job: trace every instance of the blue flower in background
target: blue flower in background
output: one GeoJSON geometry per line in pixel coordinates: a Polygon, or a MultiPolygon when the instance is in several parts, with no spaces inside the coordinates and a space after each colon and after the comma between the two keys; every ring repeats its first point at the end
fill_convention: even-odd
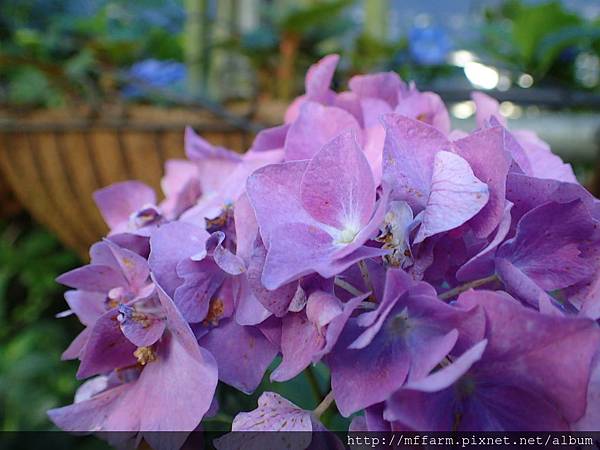
{"type": "Polygon", "coordinates": [[[122,90],[123,97],[132,98],[144,97],[145,87],[156,88],[163,88],[176,89],[182,86],[186,78],[186,68],[183,63],[174,61],[164,61],[153,59],[147,59],[134,63],[126,73],[127,78],[131,80],[122,90]]]}
{"type": "Polygon", "coordinates": [[[411,56],[418,64],[425,65],[438,65],[444,63],[446,56],[452,47],[451,41],[446,31],[440,27],[428,26],[430,27],[415,27],[409,33],[409,49],[411,56]]]}

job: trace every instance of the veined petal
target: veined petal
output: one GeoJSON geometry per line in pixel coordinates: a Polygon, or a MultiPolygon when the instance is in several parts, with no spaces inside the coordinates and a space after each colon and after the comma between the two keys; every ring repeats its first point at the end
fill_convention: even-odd
{"type": "Polygon", "coordinates": [[[367,224],[373,213],[375,201],[375,189],[373,177],[369,164],[356,142],[354,135],[350,130],[341,134],[329,142],[311,159],[302,178],[301,185],[301,195],[302,205],[315,220],[345,232],[353,233],[350,242],[356,236],[363,226],[367,224]]]}
{"type": "Polygon", "coordinates": [[[468,163],[461,156],[441,150],[435,157],[430,193],[419,231],[414,241],[416,243],[422,242],[427,237],[456,228],[475,216],[486,204],[489,198],[489,192],[486,184],[476,178],[468,163]]]}
{"type": "Polygon", "coordinates": [[[311,159],[324,145],[341,133],[353,129],[355,133],[359,134],[361,129],[355,118],[349,113],[339,108],[331,106],[324,106],[318,103],[309,101],[302,106],[299,116],[289,129],[286,139],[284,151],[286,161],[311,159]]]}

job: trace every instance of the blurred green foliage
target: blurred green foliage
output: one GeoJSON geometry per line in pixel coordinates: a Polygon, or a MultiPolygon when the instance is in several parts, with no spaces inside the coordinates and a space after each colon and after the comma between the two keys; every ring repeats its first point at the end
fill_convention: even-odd
{"type": "Polygon", "coordinates": [[[54,315],[67,308],[62,296],[63,288],[54,281],[57,275],[80,264],[75,254],[63,248],[52,234],[30,222],[28,218],[22,217],[8,222],[0,222],[0,430],[40,430],[53,428],[46,415],[47,409],[71,402],[78,383],[75,378],[75,365],[71,362],[62,362],[59,357],[79,328],[75,321],[54,319],[54,315]]]}
{"type": "MultiPolygon", "coordinates": [[[[73,2],[62,2],[43,0],[28,0],[20,2],[0,2],[0,32],[0,83],[6,86],[4,93],[0,92],[0,102],[14,105],[52,107],[83,100],[94,105],[117,94],[119,85],[118,70],[142,59],[151,57],[181,61],[183,57],[181,35],[159,21],[144,20],[126,8],[127,4],[122,2],[106,2],[91,15],[75,14],[66,7],[73,2]]],[[[151,0],[134,4],[139,8],[151,0]]]]}
{"type": "Polygon", "coordinates": [[[555,0],[531,4],[527,4],[519,0],[507,0],[498,7],[487,9],[485,16],[487,24],[483,31],[483,40],[473,48],[484,54],[488,54],[492,59],[503,62],[508,68],[532,74],[536,80],[545,80],[549,82],[559,82],[574,87],[588,87],[577,79],[575,65],[577,56],[583,53],[600,54],[600,19],[590,21],[566,9],[561,1],[555,0]]]}
{"type": "Polygon", "coordinates": [[[258,76],[259,91],[264,94],[287,99],[301,90],[304,74],[310,65],[324,55],[341,51],[344,39],[357,25],[348,14],[348,9],[357,0],[330,0],[305,4],[279,4],[275,2],[262,12],[261,25],[254,29],[231,37],[222,42],[215,43],[217,47],[233,51],[247,57],[258,76]],[[273,78],[274,72],[278,76],[273,78]]]}

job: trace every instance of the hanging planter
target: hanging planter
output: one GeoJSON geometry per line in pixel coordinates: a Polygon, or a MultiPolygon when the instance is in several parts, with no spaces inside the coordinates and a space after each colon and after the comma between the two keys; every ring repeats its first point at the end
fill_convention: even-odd
{"type": "Polygon", "coordinates": [[[16,214],[21,208],[12,191],[8,183],[4,177],[0,177],[0,219],[3,218],[12,216],[16,214]]]}
{"type": "Polygon", "coordinates": [[[203,110],[183,108],[164,108],[152,106],[140,106],[129,109],[126,117],[115,119],[101,117],[94,119],[82,119],[78,111],[55,112],[44,111],[25,117],[4,119],[0,120],[0,170],[3,180],[14,192],[19,201],[35,219],[55,232],[62,242],[86,258],[89,245],[108,231],[92,199],[92,192],[115,182],[130,179],[143,181],[160,192],[160,181],[166,160],[183,157],[183,130],[189,124],[209,142],[242,152],[246,149],[251,137],[243,126],[233,126],[203,110]]]}

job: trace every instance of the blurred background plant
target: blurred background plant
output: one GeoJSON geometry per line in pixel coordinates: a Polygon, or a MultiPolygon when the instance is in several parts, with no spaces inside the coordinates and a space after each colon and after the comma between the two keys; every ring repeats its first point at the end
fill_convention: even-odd
{"type": "MultiPolygon", "coordinates": [[[[463,86],[477,86],[477,71],[470,69],[475,78],[462,70],[471,62],[489,67],[488,76],[499,80],[492,88],[505,90],[513,85],[526,88],[536,85],[598,91],[600,84],[600,22],[594,9],[582,0],[536,2],[517,0],[478,2],[463,0],[450,3],[433,0],[418,3],[393,0],[312,0],[292,1],[181,0],[128,2],[104,0],[68,1],[46,0],[25,0],[18,2],[1,2],[0,11],[0,103],[11,105],[57,107],[69,102],[85,102],[95,105],[116,99],[141,100],[144,96],[139,84],[182,92],[194,92],[219,100],[254,97],[288,100],[302,91],[302,75],[310,64],[327,53],[340,52],[345,56],[337,78],[341,82],[356,73],[377,70],[396,70],[404,77],[424,84],[463,86]]],[[[489,81],[481,87],[494,85],[489,81]]]]}
{"type": "Polygon", "coordinates": [[[51,406],[70,401],[77,384],[74,376],[77,365],[60,361],[61,354],[78,328],[76,321],[70,320],[57,321],[53,316],[66,308],[61,298],[64,288],[55,282],[55,277],[81,263],[74,253],[64,248],[52,234],[36,225],[26,216],[20,216],[0,223],[0,430],[41,430],[50,428],[45,411],[51,406]]]}
{"type": "MultiPolygon", "coordinates": [[[[113,0],[22,0],[0,3],[0,126],[9,135],[23,135],[22,114],[64,111],[68,121],[81,119],[69,108],[85,106],[91,118],[106,109],[112,120],[120,120],[109,106],[162,106],[154,111],[158,123],[154,128],[146,121],[130,131],[126,122],[118,122],[113,131],[85,129],[99,143],[94,163],[116,164],[120,170],[136,153],[146,175],[151,155],[160,169],[166,139],[159,139],[164,122],[175,114],[163,107],[207,108],[240,127],[249,119],[278,123],[289,100],[303,91],[305,70],[319,58],[334,51],[342,56],[334,81],[335,88],[345,88],[351,75],[385,69],[397,71],[404,80],[415,80],[420,90],[436,90],[447,101],[454,128],[473,129],[475,109],[469,91],[480,88],[501,100],[500,112],[510,121],[510,126],[536,129],[567,160],[573,164],[581,181],[589,183],[597,163],[600,92],[600,3],[586,0],[453,0],[143,0],[132,2],[113,0]],[[248,116],[236,117],[235,102],[250,104],[248,116]],[[274,114],[260,116],[260,111],[273,107],[274,114]],[[134,151],[120,147],[129,141],[134,151]],[[150,138],[142,141],[142,129],[150,138]],[[107,155],[120,156],[112,162],[107,155]]],[[[74,362],[60,362],[60,354],[81,328],[74,317],[57,320],[54,316],[67,307],[62,298],[63,289],[53,279],[82,261],[23,211],[16,216],[3,195],[5,178],[0,181],[0,231],[0,430],[51,428],[44,410],[70,402],[77,385],[74,362]]],[[[71,164],[63,154],[94,153],[78,125],[72,130],[62,123],[54,129],[45,121],[48,132],[39,142],[55,144],[37,150],[49,152],[53,165],[36,160],[29,143],[17,152],[0,146],[0,168],[24,166],[25,161],[45,176],[13,177],[11,182],[25,208],[34,211],[27,199],[42,196],[47,216],[57,216],[55,194],[42,186],[37,192],[28,183],[63,179],[81,203],[72,210],[88,235],[93,221],[83,207],[93,208],[90,195],[81,201],[79,163],[71,164]]],[[[302,407],[314,407],[326,386],[328,374],[321,365],[311,373],[283,385],[266,383],[261,387],[279,392],[302,407]]],[[[253,409],[257,396],[242,396],[222,385],[218,396],[223,410],[206,425],[220,430],[228,425],[236,411],[253,409]]],[[[346,421],[332,411],[323,419],[327,425],[342,428],[346,421]]],[[[83,178],[92,179],[102,171],[93,165],[83,178]]]]}
{"type": "Polygon", "coordinates": [[[495,8],[488,8],[485,13],[485,22],[481,44],[472,48],[482,52],[492,59],[500,62],[518,76],[523,73],[531,75],[520,80],[519,85],[525,87],[534,79],[549,84],[553,83],[576,88],[598,90],[600,78],[600,18],[589,19],[566,9],[562,2],[556,1],[534,4],[526,4],[518,0],[510,0],[495,8]]]}
{"type": "Polygon", "coordinates": [[[3,87],[3,101],[14,105],[55,107],[62,106],[69,101],[85,102],[97,104],[108,99],[115,94],[119,86],[118,69],[126,68],[137,62],[132,68],[132,76],[140,75],[145,80],[156,81],[158,85],[164,85],[161,64],[142,71],[141,61],[153,58],[170,61],[182,61],[183,57],[180,32],[185,15],[181,2],[175,0],[134,2],[82,1],[26,0],[17,2],[2,2],[0,9],[0,77],[3,87]]]}

